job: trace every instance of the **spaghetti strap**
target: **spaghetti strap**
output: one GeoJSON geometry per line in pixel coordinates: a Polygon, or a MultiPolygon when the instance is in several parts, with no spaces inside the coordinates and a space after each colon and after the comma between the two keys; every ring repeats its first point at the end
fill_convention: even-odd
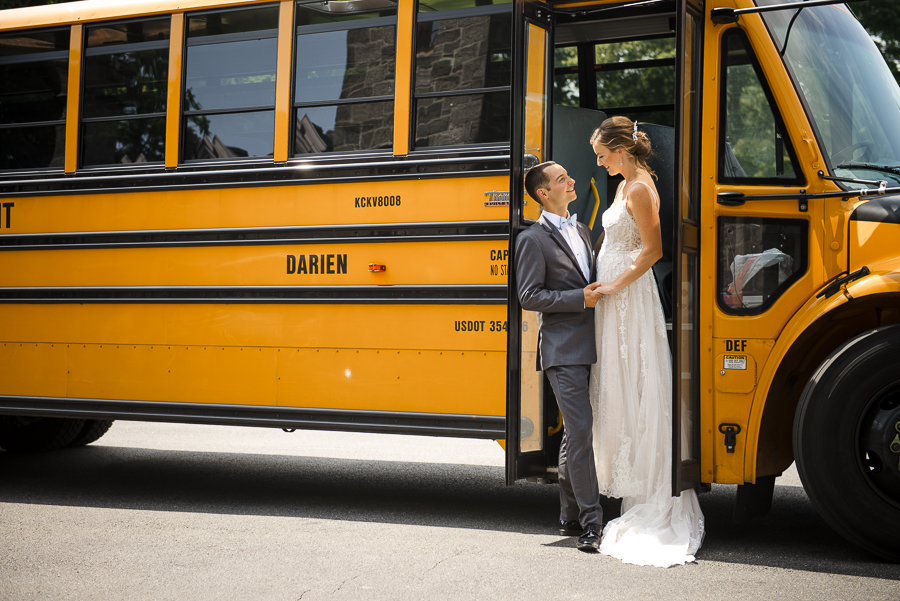
{"type": "Polygon", "coordinates": [[[631,184],[625,194],[626,197],[628,192],[633,185],[638,183],[642,184],[647,187],[651,194],[654,199],[656,207],[658,212],[660,207],[659,204],[659,199],[657,194],[651,186],[645,182],[637,180],[631,184]]]}

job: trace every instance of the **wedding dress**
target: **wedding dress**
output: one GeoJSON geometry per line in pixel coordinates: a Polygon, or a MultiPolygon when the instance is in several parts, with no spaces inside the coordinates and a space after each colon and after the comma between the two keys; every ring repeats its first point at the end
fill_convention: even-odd
{"type": "MultiPolygon", "coordinates": [[[[600,552],[632,564],[665,567],[692,561],[703,540],[704,519],[694,490],[684,491],[680,497],[671,497],[671,357],[666,334],[665,322],[653,272],[649,270],[618,293],[602,297],[595,310],[598,361],[592,368],[590,388],[594,419],[594,452],[601,495],[622,498],[622,516],[608,523],[604,529],[600,552]]],[[[626,209],[624,192],[601,217],[606,237],[597,259],[597,281],[612,282],[635,260],[643,248],[636,222],[626,209]]],[[[647,186],[658,204],[655,191],[647,186]]]]}

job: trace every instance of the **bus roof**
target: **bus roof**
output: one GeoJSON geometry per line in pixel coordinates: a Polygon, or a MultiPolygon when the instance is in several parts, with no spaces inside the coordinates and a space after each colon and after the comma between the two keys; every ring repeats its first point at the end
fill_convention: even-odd
{"type": "Polygon", "coordinates": [[[166,14],[211,8],[267,3],[273,0],[130,0],[126,2],[119,0],[81,0],[83,1],[3,10],[0,22],[0,31],[41,28],[137,17],[158,14],[166,14]]]}

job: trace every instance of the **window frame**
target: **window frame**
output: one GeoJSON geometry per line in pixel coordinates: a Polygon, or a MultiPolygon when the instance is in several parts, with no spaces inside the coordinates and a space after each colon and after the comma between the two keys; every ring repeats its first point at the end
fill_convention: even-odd
{"type": "MultiPolygon", "coordinates": [[[[508,92],[510,111],[512,106],[512,76],[508,85],[437,92],[428,92],[420,94],[416,92],[417,60],[418,53],[417,36],[419,23],[500,14],[509,14],[510,26],[513,26],[513,2],[444,10],[420,11],[417,0],[414,16],[412,43],[412,58],[410,80],[409,146],[410,154],[454,150],[465,150],[493,148],[508,148],[512,139],[501,142],[483,142],[443,145],[417,146],[416,140],[418,99],[426,99],[508,92]]],[[[511,59],[512,47],[510,47],[510,63],[511,59]]]]}
{"type": "Polygon", "coordinates": [[[85,112],[87,57],[96,56],[165,49],[167,65],[171,57],[168,56],[171,36],[171,14],[162,14],[126,19],[119,19],[85,24],[81,50],[81,68],[79,72],[79,102],[77,150],[77,169],[82,170],[131,169],[147,167],[157,167],[165,163],[165,148],[168,141],[164,132],[163,139],[163,159],[156,161],[149,161],[145,163],[101,163],[85,165],[84,161],[87,138],[85,134],[85,124],[96,123],[106,123],[155,118],[166,119],[168,104],[168,79],[166,83],[166,107],[162,112],[100,117],[84,117],[85,112]],[[169,38],[159,41],[144,42],[89,48],[87,43],[88,39],[88,30],[115,24],[124,24],[156,20],[168,20],[170,25],[169,38]]]}
{"type": "MultiPolygon", "coordinates": [[[[33,52],[0,57],[0,65],[11,65],[62,60],[68,65],[70,61],[70,48],[43,52],[33,52]]],[[[0,123],[0,129],[5,130],[24,129],[36,127],[61,126],[63,139],[62,146],[65,147],[66,139],[66,123],[72,117],[65,111],[65,117],[61,119],[15,123],[0,123]]],[[[26,34],[65,32],[71,41],[71,26],[63,26],[59,27],[50,27],[9,32],[2,37],[9,38],[21,37],[26,34]]],[[[1,174],[10,174],[20,172],[48,172],[55,173],[65,171],[65,158],[63,154],[63,164],[57,167],[50,166],[40,167],[25,167],[5,169],[0,169],[1,174]]],[[[68,80],[65,90],[68,94],[68,80]]]]}
{"type": "Polygon", "coordinates": [[[740,27],[732,27],[722,33],[720,49],[720,67],[718,93],[720,106],[718,124],[717,177],[719,183],[731,185],[774,186],[806,186],[807,181],[778,105],[759,62],[755,51],[746,33],[740,27]],[[727,99],[728,43],[732,37],[739,37],[772,113],[775,123],[776,133],[780,133],[788,155],[794,165],[795,177],[791,179],[776,176],[764,178],[748,177],[731,177],[724,175],[724,149],[727,142],[727,99]]]}
{"type": "Polygon", "coordinates": [[[392,16],[367,18],[308,25],[297,25],[298,8],[311,3],[300,0],[295,2],[294,19],[291,32],[292,37],[289,134],[288,161],[301,161],[316,158],[332,158],[362,155],[393,156],[393,127],[391,133],[391,142],[388,147],[367,149],[305,153],[297,153],[295,145],[296,131],[299,121],[297,117],[298,109],[307,108],[334,107],[344,105],[389,102],[392,106],[391,111],[392,117],[396,117],[393,105],[396,95],[396,42],[398,35],[398,13],[392,16]],[[394,37],[395,67],[393,76],[394,84],[394,94],[355,98],[297,102],[296,98],[297,86],[297,38],[301,35],[379,27],[392,24],[394,28],[394,37]]]}
{"type": "Polygon", "coordinates": [[[597,77],[599,72],[660,67],[671,67],[674,73],[677,58],[649,59],[609,63],[596,63],[596,47],[604,45],[626,42],[641,42],[662,39],[672,39],[674,44],[676,36],[674,32],[669,34],[656,34],[634,38],[630,37],[605,39],[602,41],[580,42],[554,47],[553,90],[555,96],[557,76],[577,74],[579,86],[579,107],[602,111],[609,115],[634,114],[658,112],[671,112],[674,116],[675,108],[674,88],[671,103],[612,107],[599,107],[597,77]],[[563,48],[575,48],[578,65],[574,67],[556,67],[555,51],[563,48]]]}
{"type": "Polygon", "coordinates": [[[810,251],[809,247],[810,227],[810,220],[802,218],[768,217],[752,215],[729,214],[716,216],[716,287],[715,294],[717,306],[726,314],[731,316],[746,317],[759,315],[764,313],[774,306],[777,301],[798,281],[808,273],[810,266],[810,251]],[[803,227],[802,240],[798,247],[801,251],[800,257],[792,257],[794,270],[790,276],[784,280],[762,304],[756,307],[748,308],[737,308],[728,306],[724,302],[722,291],[725,287],[719,278],[723,272],[719,263],[718,253],[723,246],[724,233],[729,221],[733,222],[737,220],[755,220],[762,225],[797,225],[803,227]],[[803,270],[796,268],[801,258],[803,270]]]}
{"type": "Polygon", "coordinates": [[[189,48],[193,46],[213,45],[233,42],[268,39],[276,39],[276,50],[274,71],[277,85],[277,48],[279,33],[279,25],[277,19],[274,28],[222,34],[198,36],[192,40],[190,36],[190,19],[204,15],[248,11],[271,8],[280,14],[279,2],[272,2],[240,6],[232,8],[224,7],[197,11],[185,12],[182,43],[181,90],[179,125],[178,165],[193,165],[205,163],[226,162],[270,161],[274,159],[275,120],[276,104],[274,94],[272,105],[259,105],[213,109],[198,109],[186,110],[186,104],[189,48]],[[273,116],[272,154],[259,156],[198,158],[186,159],[184,151],[189,118],[193,116],[246,114],[271,111],[273,116]]]}

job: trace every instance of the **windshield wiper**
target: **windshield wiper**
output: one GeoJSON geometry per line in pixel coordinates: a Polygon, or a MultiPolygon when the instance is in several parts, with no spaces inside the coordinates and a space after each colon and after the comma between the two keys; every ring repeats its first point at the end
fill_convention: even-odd
{"type": "Polygon", "coordinates": [[[900,166],[893,166],[856,162],[851,162],[853,161],[840,164],[834,169],[867,169],[872,170],[885,171],[893,174],[900,175],[900,166]]]}
{"type": "MultiPolygon", "coordinates": [[[[884,194],[886,191],[889,183],[885,180],[866,180],[855,178],[832,176],[826,175],[823,170],[819,170],[817,174],[821,179],[838,182],[851,183],[867,186],[878,186],[877,194],[884,194]]],[[[847,164],[841,164],[838,168],[844,167],[847,164]]]]}

